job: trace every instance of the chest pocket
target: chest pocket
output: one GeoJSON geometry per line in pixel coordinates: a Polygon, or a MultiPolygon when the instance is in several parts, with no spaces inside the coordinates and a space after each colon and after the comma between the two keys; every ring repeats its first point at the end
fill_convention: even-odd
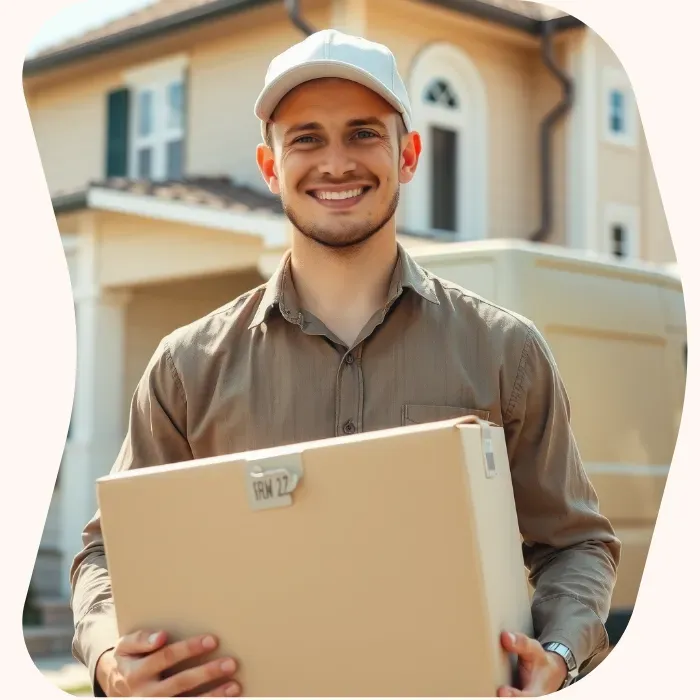
{"type": "Polygon", "coordinates": [[[490,411],[485,410],[460,407],[433,405],[405,404],[402,409],[402,426],[407,426],[453,419],[472,415],[485,420],[489,420],[490,411]]]}

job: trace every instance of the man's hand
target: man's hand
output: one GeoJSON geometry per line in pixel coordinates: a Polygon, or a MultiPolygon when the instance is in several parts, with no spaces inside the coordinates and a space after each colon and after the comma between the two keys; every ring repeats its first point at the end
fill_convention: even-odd
{"type": "Polygon", "coordinates": [[[520,680],[522,687],[520,690],[510,686],[499,688],[498,697],[537,697],[553,693],[560,689],[567,676],[567,668],[564,659],[559,655],[545,651],[539,642],[521,634],[513,635],[505,632],[501,638],[502,645],[505,650],[518,656],[518,665],[520,680]]]}
{"type": "Polygon", "coordinates": [[[108,697],[174,697],[182,695],[192,697],[230,697],[239,695],[241,691],[239,684],[231,681],[238,666],[233,658],[217,659],[171,675],[171,669],[181,663],[212,651],[217,647],[218,641],[210,636],[201,636],[166,645],[167,635],[163,632],[154,633],[138,632],[122,638],[114,649],[103,654],[97,665],[96,674],[98,682],[108,697]],[[200,695],[192,695],[201,685],[221,681],[214,690],[200,695]]]}

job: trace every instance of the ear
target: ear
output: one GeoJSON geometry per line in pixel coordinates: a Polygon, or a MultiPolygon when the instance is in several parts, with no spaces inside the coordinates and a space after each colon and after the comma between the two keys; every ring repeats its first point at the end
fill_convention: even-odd
{"type": "Polygon", "coordinates": [[[277,174],[274,153],[272,149],[265,144],[258,144],[256,151],[256,158],[258,166],[262,176],[271,192],[276,195],[280,194],[279,180],[277,174]]]}
{"type": "Polygon", "coordinates": [[[402,138],[400,146],[401,150],[400,155],[400,159],[399,180],[401,184],[407,184],[413,179],[418,163],[422,149],[422,145],[420,135],[415,131],[407,134],[402,138]]]}

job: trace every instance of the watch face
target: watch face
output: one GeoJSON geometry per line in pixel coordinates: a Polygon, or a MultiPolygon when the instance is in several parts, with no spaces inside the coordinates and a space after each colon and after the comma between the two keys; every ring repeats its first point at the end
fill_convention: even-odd
{"type": "Polygon", "coordinates": [[[566,646],[560,643],[549,643],[544,646],[545,650],[559,654],[566,662],[569,672],[572,672],[576,670],[576,664],[572,653],[566,646]]]}

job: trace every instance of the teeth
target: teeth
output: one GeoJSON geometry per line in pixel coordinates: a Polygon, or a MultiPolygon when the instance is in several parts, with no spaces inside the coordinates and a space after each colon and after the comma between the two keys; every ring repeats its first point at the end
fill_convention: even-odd
{"type": "Polygon", "coordinates": [[[358,188],[358,189],[341,192],[326,192],[320,191],[315,193],[315,196],[320,199],[327,200],[339,200],[346,199],[358,196],[362,194],[363,190],[362,188],[358,188]]]}

